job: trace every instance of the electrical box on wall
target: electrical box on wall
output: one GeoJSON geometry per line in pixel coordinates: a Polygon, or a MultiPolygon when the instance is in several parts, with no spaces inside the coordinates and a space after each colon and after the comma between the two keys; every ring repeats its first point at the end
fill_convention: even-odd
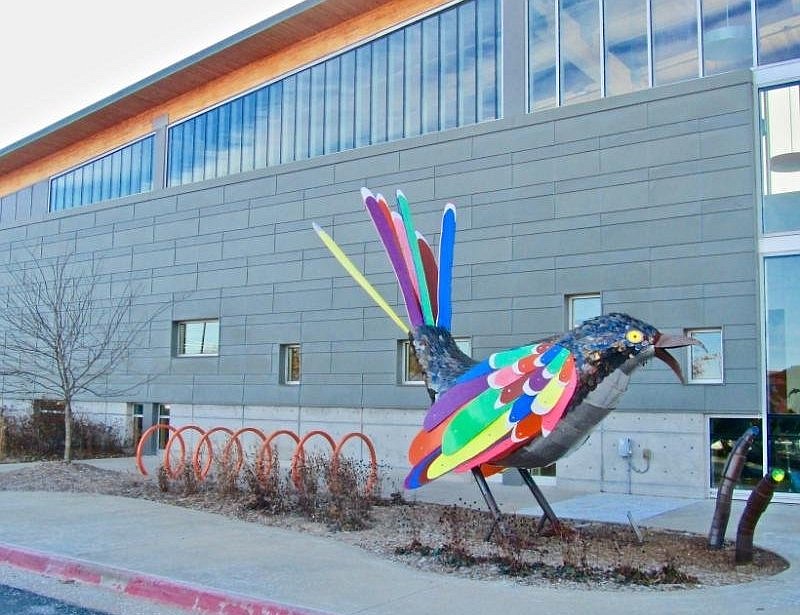
{"type": "Polygon", "coordinates": [[[632,453],[632,441],[630,437],[623,437],[618,440],[618,453],[620,457],[625,458],[631,457],[632,453]]]}

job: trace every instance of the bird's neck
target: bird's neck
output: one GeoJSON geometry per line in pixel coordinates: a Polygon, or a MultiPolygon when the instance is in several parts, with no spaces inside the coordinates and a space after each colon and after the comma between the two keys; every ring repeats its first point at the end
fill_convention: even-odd
{"type": "Polygon", "coordinates": [[[449,389],[457,378],[471,368],[476,362],[461,351],[449,331],[445,328],[427,325],[419,325],[410,336],[417,359],[425,375],[426,384],[432,393],[438,395],[449,389]]]}

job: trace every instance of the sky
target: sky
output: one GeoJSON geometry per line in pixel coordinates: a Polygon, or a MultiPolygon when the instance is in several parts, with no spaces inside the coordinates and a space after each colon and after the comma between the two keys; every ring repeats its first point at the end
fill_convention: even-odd
{"type": "Polygon", "coordinates": [[[244,29],[296,4],[299,0],[137,0],[133,2],[115,2],[107,0],[27,0],[6,4],[0,22],[0,149],[5,147],[244,29]]]}

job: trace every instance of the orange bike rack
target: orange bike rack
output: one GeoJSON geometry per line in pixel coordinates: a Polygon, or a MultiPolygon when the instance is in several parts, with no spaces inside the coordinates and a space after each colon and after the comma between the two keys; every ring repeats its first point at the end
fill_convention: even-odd
{"type": "Polygon", "coordinates": [[[302,490],[303,485],[302,480],[301,469],[305,462],[305,452],[304,447],[307,441],[315,436],[319,436],[325,439],[331,447],[332,453],[336,448],[336,444],[332,437],[327,432],[320,430],[313,430],[304,435],[299,441],[292,459],[291,468],[291,479],[296,489],[302,490]]]}
{"type": "MultiPolygon", "coordinates": [[[[230,438],[234,432],[230,428],[219,426],[206,431],[195,447],[192,457],[192,462],[197,479],[201,481],[205,480],[211,468],[213,461],[213,446],[209,437],[215,433],[220,432],[227,433],[230,438]],[[205,443],[208,450],[208,458],[202,470],[200,466],[200,450],[205,443]]],[[[235,440],[240,455],[243,455],[241,444],[238,440],[235,440]]]]}
{"type": "Polygon", "coordinates": [[[245,454],[241,439],[242,434],[252,433],[262,441],[256,457],[256,475],[261,484],[266,484],[273,465],[272,443],[277,437],[288,436],[295,442],[295,448],[292,455],[290,475],[293,485],[299,490],[303,488],[302,479],[302,470],[305,463],[305,444],[314,437],[321,437],[328,443],[332,450],[331,462],[332,476],[336,477],[336,472],[344,445],[351,439],[360,439],[367,448],[370,459],[370,472],[364,489],[368,494],[377,486],[378,470],[376,453],[372,441],[362,432],[349,432],[336,443],[330,434],[322,430],[313,430],[300,437],[293,431],[286,429],[279,429],[267,435],[260,429],[253,427],[245,427],[235,431],[227,427],[219,426],[206,430],[196,425],[191,424],[176,428],[171,425],[159,423],[151,426],[142,435],[136,449],[136,461],[137,467],[142,475],[148,474],[142,459],[145,444],[156,431],[166,430],[170,432],[170,436],[165,445],[163,463],[164,470],[170,478],[177,479],[183,474],[187,460],[186,447],[183,433],[190,430],[198,432],[200,437],[191,454],[191,463],[197,480],[202,481],[207,478],[214,460],[214,451],[211,436],[219,431],[228,434],[228,440],[223,449],[220,460],[226,467],[229,463],[232,447],[236,447],[238,458],[234,468],[236,476],[240,472],[245,460],[245,454]],[[171,463],[172,448],[176,440],[180,448],[180,464],[173,470],[171,463]],[[201,455],[204,451],[207,457],[201,467],[201,455]]]}
{"type": "Polygon", "coordinates": [[[186,462],[185,447],[182,447],[182,451],[180,464],[174,472],[171,467],[171,460],[170,458],[173,441],[177,438],[182,439],[182,432],[189,430],[193,430],[198,432],[202,437],[206,432],[199,426],[189,424],[178,428],[170,437],[165,446],[164,459],[163,463],[165,470],[170,478],[176,479],[180,477],[183,472],[186,462]]]}
{"type": "Polygon", "coordinates": [[[266,438],[262,444],[257,457],[256,464],[258,478],[262,485],[266,485],[268,480],[269,475],[272,469],[273,460],[272,453],[270,446],[274,439],[282,435],[288,436],[294,440],[296,448],[300,441],[300,437],[295,432],[285,429],[281,429],[273,432],[266,438]]]}
{"type": "Polygon", "coordinates": [[[370,473],[365,486],[365,493],[371,493],[377,484],[378,476],[377,458],[374,446],[370,439],[364,434],[360,432],[350,432],[341,438],[334,450],[331,464],[332,466],[332,476],[336,476],[339,460],[343,446],[347,441],[353,438],[358,438],[363,441],[369,451],[370,459],[370,473]]]}
{"type": "MultiPolygon", "coordinates": [[[[154,432],[166,429],[174,434],[177,430],[176,428],[170,425],[166,424],[157,423],[148,428],[141,436],[136,451],[136,463],[139,470],[142,475],[149,475],[143,463],[142,456],[145,443],[148,441],[154,432]]],[[[185,455],[185,444],[182,437],[178,435],[178,440],[181,447],[182,457],[185,455]]]]}

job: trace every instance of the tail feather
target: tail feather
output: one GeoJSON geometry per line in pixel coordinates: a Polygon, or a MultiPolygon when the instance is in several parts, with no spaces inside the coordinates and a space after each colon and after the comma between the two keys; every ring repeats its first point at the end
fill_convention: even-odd
{"type": "Polygon", "coordinates": [[[406,233],[411,251],[414,267],[417,276],[420,301],[425,324],[431,325],[435,325],[427,282],[414,226],[408,201],[402,192],[398,189],[397,194],[397,201],[399,210],[404,223],[406,233]]]}
{"type": "Polygon", "coordinates": [[[438,303],[437,325],[448,330],[451,328],[452,310],[451,300],[456,224],[456,213],[455,206],[448,202],[442,215],[441,232],[439,247],[439,272],[437,293],[438,303]]]}
{"type": "Polygon", "coordinates": [[[389,210],[385,203],[377,200],[368,189],[364,188],[362,192],[364,203],[371,217],[397,277],[412,326],[416,327],[423,323],[423,318],[409,272],[405,264],[389,210]]]}
{"type": "Polygon", "coordinates": [[[438,283],[439,273],[438,268],[434,254],[427,240],[421,233],[416,232],[417,240],[423,266],[424,274],[430,299],[433,319],[434,321],[438,321],[438,283]]]}

